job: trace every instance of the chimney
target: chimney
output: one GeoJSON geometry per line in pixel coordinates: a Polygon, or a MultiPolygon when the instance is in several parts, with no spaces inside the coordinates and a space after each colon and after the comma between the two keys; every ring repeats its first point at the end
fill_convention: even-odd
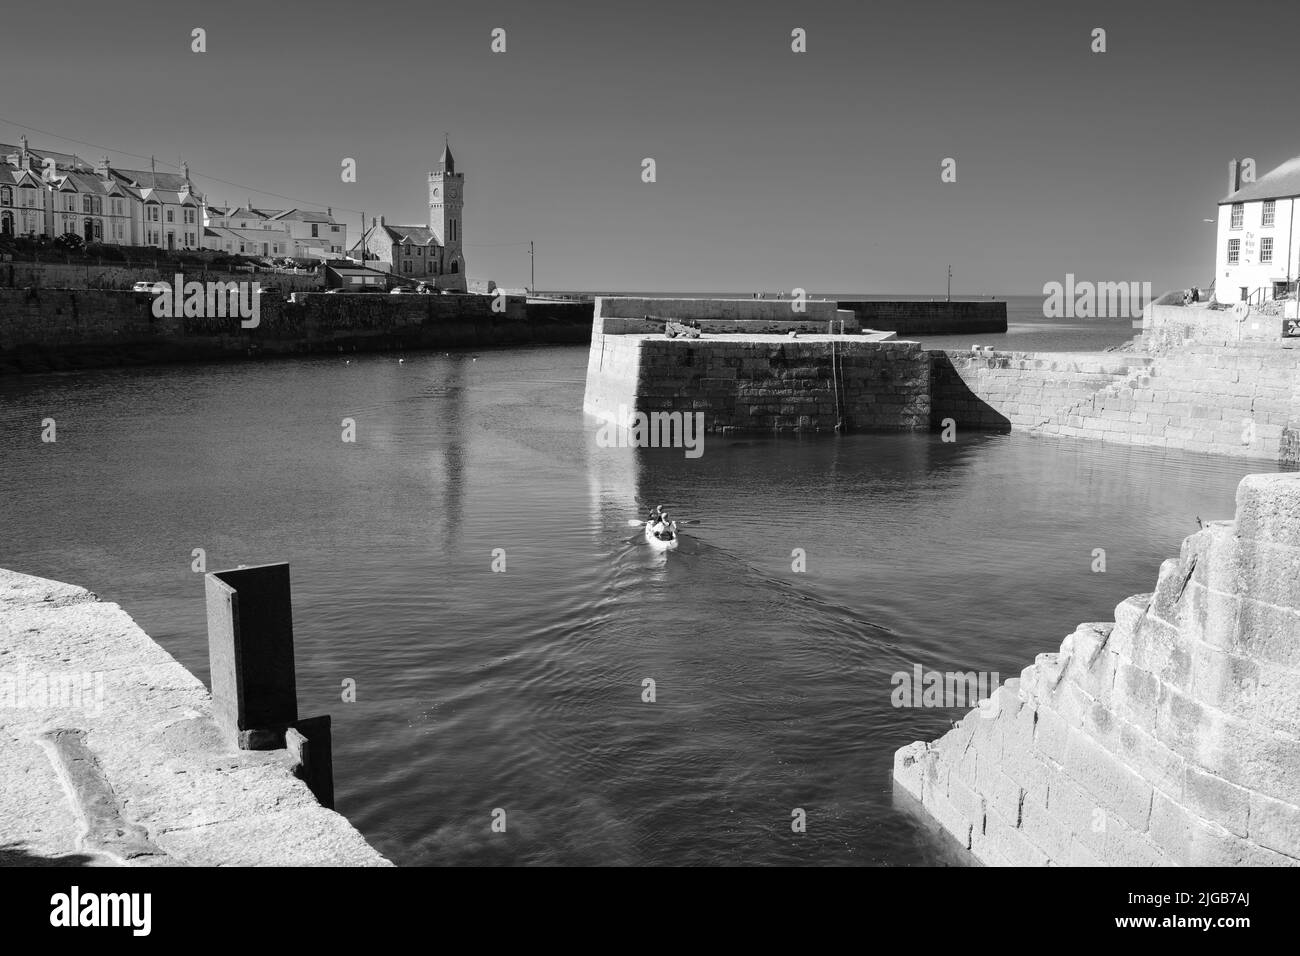
{"type": "Polygon", "coordinates": [[[332,211],[332,207],[327,207],[327,214],[331,219],[333,216],[332,211]]]}
{"type": "Polygon", "coordinates": [[[1238,191],[1241,187],[1241,170],[1239,161],[1234,158],[1229,162],[1229,195],[1238,191]]]}
{"type": "Polygon", "coordinates": [[[103,179],[109,179],[109,159],[107,155],[103,155],[95,167],[95,173],[103,179]]]}
{"type": "Polygon", "coordinates": [[[19,166],[23,169],[31,169],[31,158],[28,149],[28,140],[25,134],[21,134],[20,140],[19,166]]]}
{"type": "Polygon", "coordinates": [[[181,167],[181,173],[183,178],[188,181],[189,179],[189,167],[187,162],[182,162],[181,167]]]}
{"type": "Polygon", "coordinates": [[[379,223],[380,227],[385,226],[385,218],[382,214],[379,218],[379,223]]]}

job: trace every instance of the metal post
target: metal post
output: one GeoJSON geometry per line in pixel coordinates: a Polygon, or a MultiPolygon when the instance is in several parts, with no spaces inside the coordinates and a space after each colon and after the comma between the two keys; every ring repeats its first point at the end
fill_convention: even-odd
{"type": "Polygon", "coordinates": [[[289,564],[278,563],[206,574],[206,592],[213,715],[224,736],[237,748],[252,750],[290,749],[297,762],[295,769],[323,805],[332,807],[333,791],[329,716],[299,719],[297,706],[289,564]]]}

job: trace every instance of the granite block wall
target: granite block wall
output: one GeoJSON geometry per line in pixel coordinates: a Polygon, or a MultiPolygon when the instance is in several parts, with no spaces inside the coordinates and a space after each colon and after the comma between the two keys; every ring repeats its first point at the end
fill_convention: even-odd
{"type": "Polygon", "coordinates": [[[1235,521],[1215,522],[1185,540],[1179,557],[1162,564],[1154,592],[1129,598],[1116,608],[1113,621],[1080,624],[1056,652],[1044,653],[936,742],[914,742],[895,753],[894,782],[979,861],[991,865],[1277,865],[1300,866],[1300,625],[1300,474],[1250,475],[1238,486],[1235,521]]]}

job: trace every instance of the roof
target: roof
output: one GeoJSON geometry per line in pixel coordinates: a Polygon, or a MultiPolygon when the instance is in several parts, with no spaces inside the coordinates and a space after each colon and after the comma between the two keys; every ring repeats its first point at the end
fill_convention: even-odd
{"type": "Polygon", "coordinates": [[[78,171],[68,171],[61,175],[60,189],[71,188],[78,192],[107,196],[114,195],[120,196],[137,195],[134,191],[114,180],[106,180],[96,174],[78,171]]]}
{"type": "Polygon", "coordinates": [[[150,171],[124,169],[112,167],[111,172],[114,176],[132,183],[142,188],[159,188],[174,191],[179,191],[188,187],[193,192],[193,187],[185,177],[178,174],[164,173],[157,173],[150,171]]]}
{"type": "Polygon", "coordinates": [[[430,228],[425,226],[386,225],[382,227],[392,239],[398,242],[408,241],[417,245],[439,245],[437,238],[430,228]]]}
{"type": "Polygon", "coordinates": [[[220,226],[205,226],[205,235],[216,237],[233,238],[251,242],[266,242],[287,241],[289,237],[285,230],[243,229],[220,226]]]}
{"type": "Polygon", "coordinates": [[[371,275],[385,277],[390,277],[390,273],[361,266],[342,266],[326,263],[326,267],[340,276],[357,275],[371,275]]]}
{"type": "Polygon", "coordinates": [[[1300,155],[1285,162],[1254,182],[1246,184],[1220,201],[1221,204],[1300,196],[1300,155]]]}
{"type": "Polygon", "coordinates": [[[15,185],[24,180],[40,183],[40,178],[35,170],[25,170],[15,166],[0,162],[0,185],[15,185]]]}
{"type": "MultiPolygon", "coordinates": [[[[93,169],[93,165],[75,155],[44,149],[32,148],[29,144],[28,152],[39,161],[49,158],[54,160],[57,167],[93,169]]],[[[0,156],[4,157],[21,154],[21,146],[6,144],[0,144],[0,156]]]]}
{"type": "Polygon", "coordinates": [[[268,220],[272,218],[266,210],[260,210],[250,207],[241,207],[225,210],[218,207],[210,207],[209,215],[230,219],[247,219],[268,220]]]}
{"type": "Polygon", "coordinates": [[[272,218],[280,220],[286,220],[329,223],[336,224],[334,217],[327,213],[312,210],[292,209],[280,213],[272,218]]]}
{"type": "Polygon", "coordinates": [[[445,146],[440,158],[440,164],[447,173],[455,173],[455,162],[454,157],[450,150],[449,141],[445,146]]]}

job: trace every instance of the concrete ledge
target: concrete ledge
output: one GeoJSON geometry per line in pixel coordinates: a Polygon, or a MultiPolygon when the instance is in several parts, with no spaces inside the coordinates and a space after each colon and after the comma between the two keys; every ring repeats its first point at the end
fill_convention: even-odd
{"type": "Polygon", "coordinates": [[[286,751],[235,751],[224,744],[213,720],[210,695],[201,683],[138,627],[121,608],[75,586],[0,569],[0,864],[29,865],[69,862],[110,865],[389,865],[341,815],[321,807],[291,770],[292,758],[286,751]]]}

